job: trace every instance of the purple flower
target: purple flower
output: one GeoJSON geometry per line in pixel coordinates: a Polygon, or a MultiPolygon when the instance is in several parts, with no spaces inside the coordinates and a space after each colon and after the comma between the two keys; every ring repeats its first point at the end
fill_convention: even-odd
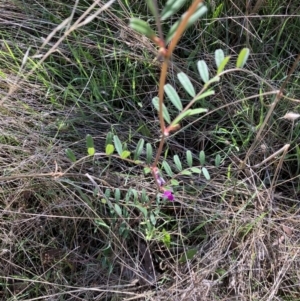
{"type": "Polygon", "coordinates": [[[174,200],[174,196],[171,191],[167,190],[165,192],[164,190],[163,197],[164,197],[168,199],[169,201],[173,201],[174,200]]]}
{"type": "Polygon", "coordinates": [[[159,175],[158,175],[156,179],[158,184],[159,184],[160,188],[161,187],[166,183],[164,179],[159,175]]]}

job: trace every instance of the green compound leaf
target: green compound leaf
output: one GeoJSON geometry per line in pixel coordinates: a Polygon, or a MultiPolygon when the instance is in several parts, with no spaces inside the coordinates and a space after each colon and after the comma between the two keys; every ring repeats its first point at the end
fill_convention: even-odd
{"type": "Polygon", "coordinates": [[[106,147],[105,152],[108,156],[109,155],[113,154],[115,148],[114,147],[112,144],[107,144],[106,147]]]}
{"type": "Polygon", "coordinates": [[[95,154],[95,151],[93,138],[92,136],[88,134],[86,137],[86,142],[88,154],[91,156],[95,154]]]}
{"type": "MultiPolygon", "coordinates": [[[[186,29],[190,27],[192,25],[202,16],[207,12],[207,7],[201,3],[201,4],[198,5],[198,9],[196,11],[190,18],[187,23],[186,29]]],[[[183,18],[184,18],[185,14],[183,14],[183,15],[180,20],[179,20],[172,26],[167,35],[166,40],[167,45],[172,39],[175,34],[178,27],[183,18]]]]}
{"type": "Polygon", "coordinates": [[[246,63],[249,56],[250,50],[247,48],[243,48],[240,52],[238,56],[237,62],[236,65],[237,68],[243,68],[246,63]]]}
{"type": "Polygon", "coordinates": [[[182,165],[178,155],[174,155],[173,159],[176,166],[179,171],[182,171],[182,165]]]}
{"type": "Polygon", "coordinates": [[[168,0],[163,9],[161,15],[161,20],[164,21],[166,20],[173,15],[183,6],[186,1],[187,0],[168,0]]]}
{"type": "Polygon", "coordinates": [[[190,150],[187,150],[186,155],[187,163],[190,168],[191,166],[192,168],[193,162],[192,154],[190,150]]]}
{"type": "Polygon", "coordinates": [[[197,62],[198,71],[200,75],[200,76],[204,83],[207,83],[209,80],[209,72],[208,67],[205,61],[203,60],[201,60],[197,62]]]}
{"type": "MultiPolygon", "coordinates": [[[[170,116],[167,109],[165,105],[163,103],[163,117],[166,122],[170,124],[171,122],[170,116]]],[[[152,103],[158,112],[159,112],[159,99],[158,97],[155,97],[152,99],[152,103]]]]}
{"type": "Polygon", "coordinates": [[[229,62],[230,56],[226,56],[228,57],[225,57],[218,67],[217,74],[217,75],[221,73],[224,69],[228,62],[229,62]]]}
{"type": "Polygon", "coordinates": [[[155,35],[154,31],[153,31],[148,23],[144,21],[137,18],[131,18],[130,21],[129,26],[135,30],[136,31],[150,38],[154,37],[155,35]]]}
{"type": "Polygon", "coordinates": [[[168,161],[163,161],[162,165],[167,174],[171,177],[173,176],[173,173],[170,166],[167,162],[168,161]]]}
{"type": "Polygon", "coordinates": [[[179,96],[176,91],[170,84],[166,84],[164,87],[164,90],[170,100],[175,107],[180,111],[182,111],[183,107],[180,99],[179,96]]]}
{"type": "Polygon", "coordinates": [[[68,159],[72,162],[76,162],[76,157],[73,151],[69,148],[65,150],[65,153],[68,159]]]}
{"type": "Polygon", "coordinates": [[[203,174],[206,179],[206,180],[210,180],[210,176],[208,171],[204,166],[202,169],[203,174]]]}
{"type": "Polygon", "coordinates": [[[150,164],[153,158],[153,149],[151,144],[149,143],[147,143],[146,146],[146,163],[149,164],[150,164]]]}
{"type": "Polygon", "coordinates": [[[221,64],[225,57],[224,53],[222,49],[217,49],[215,52],[215,62],[218,69],[220,65],[221,64]]]}
{"type": "Polygon", "coordinates": [[[121,156],[123,151],[122,144],[120,140],[117,135],[113,135],[115,136],[113,138],[115,147],[119,155],[120,156],[121,156]]]}
{"type": "Polygon", "coordinates": [[[189,78],[185,73],[181,72],[177,74],[177,76],[181,84],[188,94],[192,97],[194,97],[196,95],[194,87],[191,82],[189,78]]]}
{"type": "Polygon", "coordinates": [[[134,160],[138,160],[143,150],[144,144],[144,140],[145,139],[141,138],[138,143],[136,149],[134,156],[134,160]]]}

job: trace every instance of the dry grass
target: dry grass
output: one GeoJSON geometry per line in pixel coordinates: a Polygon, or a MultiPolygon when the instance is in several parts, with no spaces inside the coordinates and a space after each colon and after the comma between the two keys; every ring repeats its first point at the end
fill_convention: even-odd
{"type": "MultiPolygon", "coordinates": [[[[0,300],[210,300],[287,300],[291,301],[300,300],[299,165],[299,124],[280,118],[287,110],[298,110],[298,103],[285,98],[279,99],[256,142],[257,130],[250,131],[248,126],[255,126],[265,120],[272,101],[271,96],[260,99],[258,79],[239,75],[224,78],[214,99],[201,105],[211,106],[211,112],[199,120],[190,120],[190,126],[168,141],[168,162],[173,168],[172,155],[178,154],[182,159],[187,149],[192,150],[195,162],[201,149],[205,150],[211,181],[206,181],[203,176],[178,176],[179,186],[174,204],[156,200],[156,188],[151,178],[146,178],[140,168],[102,154],[107,133],[114,130],[133,150],[141,137],[156,146],[159,126],[155,113],[148,104],[157,91],[156,80],[159,70],[153,45],[132,32],[127,26],[131,13],[126,4],[120,1],[107,11],[99,13],[93,22],[66,34],[61,28],[43,47],[43,38],[49,36],[61,21],[73,11],[77,20],[88,8],[87,3],[80,3],[78,7],[48,3],[23,11],[23,4],[16,1],[14,5],[2,2],[4,28],[0,55],[0,91],[1,95],[0,120],[0,258],[0,300]],[[98,155],[93,158],[86,156],[85,134],[93,135],[98,155]],[[65,155],[66,148],[71,148],[79,160],[72,164],[65,155]],[[271,155],[287,143],[291,144],[286,154],[271,155]],[[216,168],[214,161],[216,154],[220,154],[223,160],[220,166],[216,168]],[[120,190],[119,212],[115,206],[116,192],[120,190]],[[129,189],[135,189],[139,195],[127,197],[129,189]],[[137,205],[147,209],[147,219],[137,205]],[[247,168],[241,169],[241,161],[245,158],[247,168]],[[258,96],[256,101],[247,98],[254,95],[258,96]],[[106,70],[108,75],[102,75],[101,70],[106,70]],[[270,159],[260,166],[265,157],[270,159]],[[143,203],[143,194],[149,199],[143,203]],[[171,243],[168,248],[167,233],[171,243]],[[58,45],[58,37],[64,37],[58,45]],[[26,54],[30,44],[33,48],[26,54]]],[[[183,44],[174,57],[168,80],[174,82],[176,68],[186,71],[195,82],[195,69],[186,70],[183,44]]],[[[291,56],[284,72],[271,70],[265,79],[270,85],[261,92],[275,91],[281,87],[276,78],[287,74],[293,62],[291,56]]],[[[297,70],[286,88],[291,99],[298,98],[297,70]]],[[[248,63],[258,75],[264,77],[262,61],[259,53],[248,63]]],[[[196,34],[203,41],[212,35],[212,29],[207,25],[207,37],[189,32],[183,43],[188,44],[196,34]]],[[[259,11],[265,7],[259,0],[252,10],[259,11]]],[[[233,43],[225,39],[222,43],[234,52],[233,43]]],[[[144,11],[137,1],[131,10],[144,11]]],[[[204,58],[212,65],[214,59],[207,53],[204,58]]],[[[235,20],[221,17],[219,22],[235,20]]],[[[237,11],[233,5],[227,14],[237,11]]],[[[204,48],[212,52],[208,42],[204,48]]],[[[231,25],[229,33],[236,28],[231,25]]]]}

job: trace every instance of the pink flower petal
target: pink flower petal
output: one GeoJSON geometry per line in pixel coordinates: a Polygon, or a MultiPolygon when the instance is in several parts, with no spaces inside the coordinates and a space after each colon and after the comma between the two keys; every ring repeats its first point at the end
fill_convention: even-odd
{"type": "Polygon", "coordinates": [[[169,200],[169,201],[173,201],[174,200],[174,196],[171,191],[167,190],[165,192],[164,190],[163,196],[169,200]]]}

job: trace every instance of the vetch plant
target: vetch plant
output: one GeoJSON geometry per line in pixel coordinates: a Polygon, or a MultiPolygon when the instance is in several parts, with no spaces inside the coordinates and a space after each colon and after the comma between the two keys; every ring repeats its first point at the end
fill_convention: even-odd
{"type": "MultiPolygon", "coordinates": [[[[188,104],[184,107],[179,95],[174,87],[166,81],[169,63],[175,48],[187,28],[192,25],[202,16],[208,11],[202,0],[195,0],[189,8],[169,30],[165,38],[163,35],[161,22],[166,20],[178,12],[181,7],[185,4],[186,0],[168,0],[160,14],[155,0],[145,0],[156,21],[156,30],[158,34],[153,30],[147,22],[136,18],[130,19],[130,26],[139,33],[144,35],[157,45],[158,49],[157,55],[162,59],[158,95],[152,99],[153,106],[157,109],[159,118],[161,135],[158,149],[154,157],[151,143],[146,143],[146,162],[141,162],[139,159],[143,151],[145,143],[144,139],[140,139],[134,152],[127,149],[127,144],[123,143],[116,134],[108,133],[106,140],[105,153],[97,153],[94,147],[93,138],[88,134],[86,138],[87,148],[89,156],[107,156],[111,159],[113,157],[121,159],[130,163],[143,165],[146,173],[151,172],[161,196],[165,199],[172,201],[174,200],[173,190],[171,186],[178,186],[178,182],[170,166],[167,161],[159,162],[165,141],[170,135],[180,129],[180,123],[185,117],[207,113],[209,109],[203,108],[193,108],[193,105],[197,102],[215,94],[212,84],[218,83],[221,77],[225,74],[236,71],[242,70],[247,61],[249,54],[249,49],[245,48],[241,50],[237,58],[236,67],[225,71],[225,69],[231,57],[225,55],[222,49],[216,49],[215,54],[216,73],[212,78],[207,63],[203,60],[199,60],[196,64],[200,78],[203,83],[201,90],[197,92],[190,79],[184,72],[179,72],[176,77],[186,93],[191,99],[188,104]],[[164,102],[165,95],[178,112],[177,116],[172,118],[167,107],[164,102]],[[171,179],[170,182],[166,181],[157,165],[161,165],[164,170],[171,179]]],[[[205,154],[202,150],[199,155],[200,168],[193,166],[193,159],[191,151],[186,151],[186,160],[188,168],[183,169],[182,163],[178,156],[174,155],[174,163],[180,175],[189,176],[193,174],[203,174],[207,181],[211,179],[208,171],[205,167],[205,154]]],[[[65,153],[74,164],[81,162],[84,158],[77,161],[74,153],[68,148],[65,153]]],[[[221,163],[220,155],[216,155],[215,164],[217,168],[221,163]]]]}
{"type": "MultiPolygon", "coordinates": [[[[158,110],[161,132],[161,137],[159,147],[154,161],[151,167],[151,170],[159,190],[163,193],[163,197],[173,201],[174,197],[171,190],[164,187],[165,183],[157,166],[163,147],[166,138],[172,133],[180,130],[180,121],[187,116],[196,115],[207,112],[207,108],[200,108],[192,109],[191,107],[199,100],[214,94],[214,90],[210,89],[211,84],[219,81],[220,77],[230,58],[229,55],[225,57],[224,52],[220,49],[216,50],[215,55],[215,62],[217,66],[217,72],[215,76],[210,79],[208,66],[204,60],[197,61],[197,66],[201,79],[204,83],[203,87],[199,93],[196,93],[195,89],[189,78],[185,73],[181,72],[177,74],[177,78],[187,93],[192,99],[187,106],[183,108],[182,102],[178,94],[172,85],[166,83],[166,77],[170,59],[175,48],[186,29],[197,21],[202,16],[208,11],[202,0],[198,0],[194,1],[186,13],[170,28],[166,38],[163,37],[161,25],[161,21],[164,21],[175,14],[183,5],[187,1],[183,0],[168,0],[160,15],[156,0],[146,0],[150,10],[155,17],[158,37],[148,23],[136,18],[131,19],[130,25],[133,29],[151,39],[158,47],[158,55],[163,59],[159,84],[159,96],[152,99],[153,106],[158,110]],[[177,116],[172,121],[167,108],[164,104],[164,93],[174,106],[179,112],[177,116]],[[167,127],[165,122],[168,123],[167,127]]],[[[249,55],[249,49],[243,48],[239,55],[236,64],[236,70],[244,66],[249,55]]],[[[181,166],[179,158],[176,158],[177,162],[175,162],[177,166],[181,166]]],[[[207,178],[210,176],[205,172],[207,178]]]]}

